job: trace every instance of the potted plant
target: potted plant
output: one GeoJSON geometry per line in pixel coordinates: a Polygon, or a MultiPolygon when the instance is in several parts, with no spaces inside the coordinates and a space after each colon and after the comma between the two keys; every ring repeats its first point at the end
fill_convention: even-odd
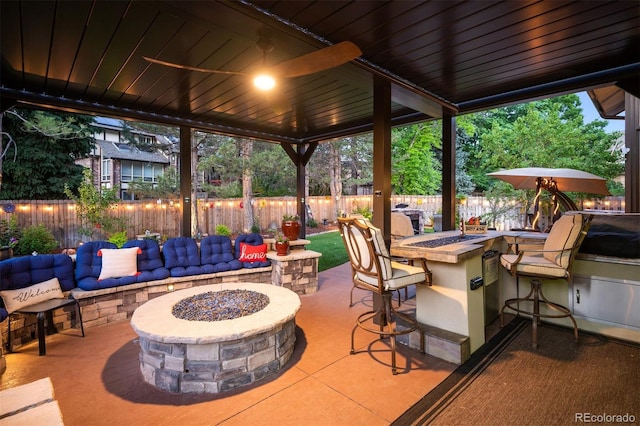
{"type": "Polygon", "coordinates": [[[17,244],[21,236],[21,232],[16,218],[13,215],[9,220],[4,219],[0,220],[0,260],[12,257],[14,248],[17,244]]]}
{"type": "Polygon", "coordinates": [[[275,246],[277,256],[287,256],[289,249],[289,240],[286,235],[280,232],[277,232],[274,237],[275,241],[275,246]]]}
{"type": "Polygon", "coordinates": [[[284,214],[281,225],[282,231],[289,241],[297,240],[299,235],[301,226],[299,221],[299,217],[296,215],[292,215],[284,214]]]}

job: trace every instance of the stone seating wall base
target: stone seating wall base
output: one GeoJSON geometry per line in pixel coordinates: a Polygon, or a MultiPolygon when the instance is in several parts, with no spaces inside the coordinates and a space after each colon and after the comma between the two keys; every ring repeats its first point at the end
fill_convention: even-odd
{"type": "Polygon", "coordinates": [[[161,296],[171,291],[198,286],[230,282],[244,281],[271,284],[272,266],[263,268],[247,269],[217,273],[180,277],[170,277],[166,279],[106,289],[87,291],[76,289],[71,290],[71,296],[80,302],[85,329],[118,321],[129,320],[136,308],[153,298],[161,296]]]}
{"type": "MultiPolygon", "coordinates": [[[[318,259],[322,254],[309,250],[296,250],[285,256],[278,256],[273,252],[268,252],[267,256],[271,260],[272,266],[261,268],[244,268],[239,270],[182,277],[170,277],[165,279],[103,289],[86,291],[76,288],[64,294],[79,300],[85,329],[114,322],[129,320],[136,308],[149,300],[175,290],[204,285],[241,281],[277,285],[290,289],[300,295],[315,293],[318,287],[318,259]]],[[[12,335],[12,345],[14,350],[27,343],[37,339],[35,315],[14,314],[10,316],[12,335]]],[[[78,326],[74,306],[54,310],[53,321],[56,331],[60,332],[78,326]]],[[[7,320],[0,324],[3,346],[7,341],[7,320]]]]}

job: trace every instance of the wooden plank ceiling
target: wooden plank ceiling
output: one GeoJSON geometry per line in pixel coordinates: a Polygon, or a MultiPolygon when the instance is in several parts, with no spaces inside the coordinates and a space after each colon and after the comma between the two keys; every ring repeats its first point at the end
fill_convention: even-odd
{"type": "Polygon", "coordinates": [[[1,55],[0,96],[3,110],[19,103],[186,126],[275,142],[306,143],[371,130],[373,119],[373,77],[386,79],[393,85],[392,121],[396,124],[441,117],[443,107],[459,114],[526,100],[624,82],[626,90],[636,90],[640,72],[640,9],[635,1],[566,2],[552,1],[256,1],[252,2],[184,1],[1,1],[0,51],[1,55]],[[199,67],[251,73],[263,63],[262,53],[256,48],[257,33],[268,30],[274,47],[265,60],[272,65],[347,39],[359,46],[364,54],[355,61],[326,71],[281,81],[271,99],[253,89],[246,76],[211,74],[176,69],[146,62],[143,56],[199,67]],[[292,108],[273,108],[282,96],[292,108]]]}

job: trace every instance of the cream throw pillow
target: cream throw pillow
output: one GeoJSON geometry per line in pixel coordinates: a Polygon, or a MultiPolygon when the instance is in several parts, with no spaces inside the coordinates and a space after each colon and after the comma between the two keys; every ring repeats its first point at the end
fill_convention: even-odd
{"type": "Polygon", "coordinates": [[[114,278],[137,275],[137,255],[140,250],[138,247],[130,247],[132,248],[112,249],[100,249],[97,255],[102,257],[102,265],[100,274],[98,280],[109,278],[114,278]]]}
{"type": "Polygon", "coordinates": [[[47,300],[59,298],[64,298],[57,276],[46,281],[29,286],[21,289],[0,291],[0,297],[2,297],[6,310],[10,313],[17,311],[27,306],[33,305],[47,300]]]}

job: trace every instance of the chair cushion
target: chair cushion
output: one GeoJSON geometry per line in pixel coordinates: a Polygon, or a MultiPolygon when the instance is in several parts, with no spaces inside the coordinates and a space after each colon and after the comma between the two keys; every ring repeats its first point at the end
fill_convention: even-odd
{"type": "Polygon", "coordinates": [[[95,241],[91,242],[87,242],[79,246],[76,255],[76,261],[75,276],[81,289],[80,282],[86,278],[92,278],[96,279],[99,277],[102,266],[102,258],[97,255],[98,251],[103,248],[112,249],[117,249],[116,245],[107,241],[95,241]]]}
{"type": "Polygon", "coordinates": [[[74,263],[70,256],[63,254],[42,254],[44,255],[14,257],[0,262],[0,290],[13,290],[29,286],[33,284],[43,282],[54,277],[58,278],[62,292],[68,291],[76,287],[74,276],[74,263]]]}
{"type": "Polygon", "coordinates": [[[140,251],[137,256],[137,265],[139,274],[136,278],[136,282],[144,282],[164,279],[170,276],[169,270],[164,267],[164,263],[161,256],[160,248],[156,240],[148,239],[142,240],[128,240],[123,246],[123,248],[139,247],[140,251]]]}
{"type": "MultiPolygon", "coordinates": [[[[564,278],[568,277],[568,270],[543,256],[523,256],[520,261],[516,266],[516,271],[518,275],[536,276],[540,276],[552,278],[564,278]]],[[[511,270],[519,255],[511,254],[505,254],[500,257],[500,259],[502,266],[509,270],[511,270]]]]}
{"type": "Polygon", "coordinates": [[[78,248],[76,259],[76,264],[75,275],[78,287],[84,290],[95,290],[132,284],[137,282],[139,276],[132,275],[115,278],[105,278],[98,281],[102,268],[102,257],[97,254],[102,249],[117,249],[116,245],[107,241],[95,241],[85,243],[78,248]]]}
{"type": "Polygon", "coordinates": [[[545,242],[543,250],[546,252],[542,253],[547,260],[563,268],[568,268],[571,257],[571,249],[579,238],[582,227],[582,215],[578,214],[572,214],[570,215],[564,215],[554,223],[550,232],[545,242]]]}
{"type": "MultiPolygon", "coordinates": [[[[358,218],[359,221],[367,225],[372,235],[372,241],[375,251],[380,254],[379,259],[382,270],[380,274],[383,281],[385,290],[394,290],[425,281],[426,277],[425,271],[421,268],[390,260],[388,252],[381,231],[365,219],[358,218]]],[[[366,267],[371,264],[369,251],[366,240],[364,236],[357,227],[353,227],[352,231],[362,259],[362,265],[366,267]]],[[[356,271],[356,276],[359,280],[375,287],[379,285],[376,277],[356,271]]],[[[376,271],[374,262],[371,272],[375,273],[376,271]]]]}
{"type": "Polygon", "coordinates": [[[174,277],[179,277],[193,275],[198,275],[204,273],[200,263],[200,257],[196,241],[188,237],[178,237],[167,240],[163,247],[162,251],[165,261],[165,267],[170,271],[170,275],[174,277]]]}
{"type": "MultiPolygon", "coordinates": [[[[391,262],[392,270],[392,278],[384,281],[384,290],[394,290],[403,288],[415,284],[423,282],[427,279],[424,270],[421,268],[393,261],[391,262]]],[[[359,280],[375,287],[379,286],[376,278],[372,276],[359,273],[356,272],[356,276],[359,280]]]]}
{"type": "Polygon", "coordinates": [[[393,261],[391,262],[392,272],[392,278],[385,282],[385,290],[393,290],[406,287],[406,286],[426,281],[426,274],[422,268],[393,261]]]}
{"type": "Polygon", "coordinates": [[[414,234],[413,224],[411,218],[403,213],[397,212],[392,212],[390,217],[391,219],[391,234],[392,238],[401,238],[415,235],[414,234]]]}
{"type": "Polygon", "coordinates": [[[200,246],[201,266],[204,273],[213,273],[241,269],[243,264],[234,257],[232,244],[229,237],[221,235],[212,235],[202,239],[200,246]]]}
{"type": "Polygon", "coordinates": [[[374,247],[377,253],[381,254],[380,258],[381,270],[381,276],[383,281],[387,281],[393,278],[392,266],[389,254],[383,238],[381,230],[377,228],[370,223],[368,223],[369,228],[372,234],[374,247]]]}

